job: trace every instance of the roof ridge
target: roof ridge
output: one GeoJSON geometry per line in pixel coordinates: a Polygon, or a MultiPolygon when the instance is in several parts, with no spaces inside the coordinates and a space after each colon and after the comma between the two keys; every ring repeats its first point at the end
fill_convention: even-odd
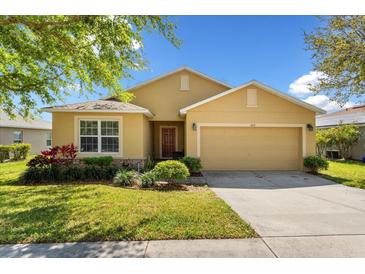
{"type": "MultiPolygon", "coordinates": [[[[222,85],[230,89],[233,87],[227,83],[224,82],[216,79],[206,74],[187,66],[181,66],[174,70],[166,72],[148,80],[142,81],[138,83],[131,87],[125,89],[125,92],[127,92],[138,88],[149,84],[153,82],[164,78],[180,71],[185,70],[217,83],[222,85]]],[[[110,97],[103,98],[106,99],[113,98],[113,96],[108,96],[110,97]]]]}

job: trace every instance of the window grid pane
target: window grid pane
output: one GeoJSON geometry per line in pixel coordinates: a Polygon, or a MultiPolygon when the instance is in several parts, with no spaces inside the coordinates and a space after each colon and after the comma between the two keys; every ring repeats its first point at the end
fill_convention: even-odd
{"type": "Polygon", "coordinates": [[[80,152],[98,152],[98,137],[81,137],[80,140],[80,152]]]}
{"type": "Polygon", "coordinates": [[[98,122],[96,121],[80,121],[80,133],[81,137],[83,135],[90,136],[94,135],[94,136],[98,135],[98,122]]]}
{"type": "Polygon", "coordinates": [[[104,152],[119,152],[119,138],[117,137],[102,137],[101,140],[101,151],[104,152]]]}
{"type": "Polygon", "coordinates": [[[101,135],[104,136],[118,136],[119,134],[119,125],[117,121],[101,121],[101,135]]]}

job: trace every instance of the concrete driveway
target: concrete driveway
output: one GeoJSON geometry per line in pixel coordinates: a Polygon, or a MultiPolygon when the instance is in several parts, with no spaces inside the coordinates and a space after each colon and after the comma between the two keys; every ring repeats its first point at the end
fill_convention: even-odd
{"type": "Polygon", "coordinates": [[[223,199],[245,220],[250,223],[262,239],[277,257],[365,257],[365,190],[347,187],[319,177],[300,172],[269,172],[205,172],[208,184],[217,195],[223,199]]]}

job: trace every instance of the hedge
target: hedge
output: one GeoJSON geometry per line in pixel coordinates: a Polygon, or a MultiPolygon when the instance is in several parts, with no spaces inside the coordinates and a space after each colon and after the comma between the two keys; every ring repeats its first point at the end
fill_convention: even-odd
{"type": "Polygon", "coordinates": [[[26,159],[30,152],[31,146],[30,144],[18,143],[20,144],[4,145],[0,145],[0,162],[2,162],[7,159],[16,160],[26,159]]]}

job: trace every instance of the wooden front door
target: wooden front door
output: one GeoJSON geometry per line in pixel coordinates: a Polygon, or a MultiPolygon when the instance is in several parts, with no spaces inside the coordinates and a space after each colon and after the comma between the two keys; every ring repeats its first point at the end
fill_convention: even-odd
{"type": "Polygon", "coordinates": [[[176,150],[176,128],[174,127],[164,127],[162,128],[161,129],[161,158],[172,158],[173,156],[173,154],[176,150]]]}

